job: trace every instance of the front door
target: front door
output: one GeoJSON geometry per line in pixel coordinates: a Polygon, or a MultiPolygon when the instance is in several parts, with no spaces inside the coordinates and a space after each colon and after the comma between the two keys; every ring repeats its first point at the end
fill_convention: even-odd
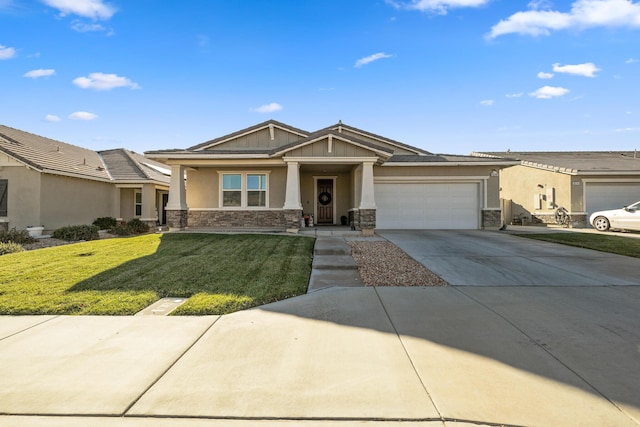
{"type": "Polygon", "coordinates": [[[319,224],[333,224],[334,221],[333,216],[333,179],[317,179],[317,215],[316,222],[319,224]]]}

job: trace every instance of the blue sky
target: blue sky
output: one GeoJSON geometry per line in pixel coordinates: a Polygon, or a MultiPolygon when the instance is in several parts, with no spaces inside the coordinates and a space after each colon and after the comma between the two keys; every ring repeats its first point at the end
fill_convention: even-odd
{"type": "Polygon", "coordinates": [[[0,0],[0,123],[23,130],[95,150],[123,147],[139,152],[172,148],[184,148],[271,119],[311,131],[342,122],[437,153],[466,154],[475,151],[633,150],[640,147],[640,1],[626,0],[521,1],[517,0],[226,0],[155,1],[151,0],[0,0]]]}

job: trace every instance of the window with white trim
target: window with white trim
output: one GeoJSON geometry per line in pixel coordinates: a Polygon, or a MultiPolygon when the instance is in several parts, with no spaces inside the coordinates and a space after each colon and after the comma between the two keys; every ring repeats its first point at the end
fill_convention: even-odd
{"type": "Polygon", "coordinates": [[[220,206],[226,208],[260,208],[264,208],[268,207],[268,173],[258,173],[235,172],[231,173],[221,173],[221,199],[220,206]]]}
{"type": "Polygon", "coordinates": [[[142,215],[142,192],[137,190],[136,189],[134,196],[134,216],[139,217],[142,215]]]}

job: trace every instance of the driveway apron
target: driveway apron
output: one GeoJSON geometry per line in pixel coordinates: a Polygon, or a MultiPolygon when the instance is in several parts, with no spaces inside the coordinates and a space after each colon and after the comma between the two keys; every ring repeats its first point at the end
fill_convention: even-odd
{"type": "Polygon", "coordinates": [[[640,266],[640,259],[523,238],[500,232],[481,231],[437,230],[402,230],[400,231],[380,231],[379,234],[399,247],[427,268],[440,276],[452,285],[461,286],[573,286],[637,285],[640,266]]]}

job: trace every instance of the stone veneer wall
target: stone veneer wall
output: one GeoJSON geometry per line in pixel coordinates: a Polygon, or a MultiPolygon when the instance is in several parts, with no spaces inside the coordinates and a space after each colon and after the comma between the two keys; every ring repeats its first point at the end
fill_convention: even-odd
{"type": "Polygon", "coordinates": [[[166,220],[168,228],[177,229],[182,229],[187,227],[188,223],[188,210],[166,210],[166,220]]]}
{"type": "Polygon", "coordinates": [[[1,222],[0,223],[0,231],[8,231],[9,227],[9,222],[5,222],[3,221],[1,222]]]}
{"type": "Polygon", "coordinates": [[[206,211],[189,211],[188,216],[188,226],[198,228],[207,228],[211,227],[226,228],[268,228],[299,229],[301,224],[302,210],[208,210],[206,211]]]}
{"type": "Polygon", "coordinates": [[[376,225],[376,209],[355,209],[348,212],[348,218],[349,224],[360,230],[364,229],[371,230],[375,229],[376,225]]]}
{"type": "MultiPolygon", "coordinates": [[[[555,212],[550,214],[531,214],[531,220],[533,224],[556,225],[555,216],[555,212]]],[[[588,220],[586,214],[570,214],[572,227],[583,228],[588,226],[587,222],[588,220]]]]}
{"type": "Polygon", "coordinates": [[[501,210],[482,210],[482,229],[496,229],[502,226],[501,210]]]}

